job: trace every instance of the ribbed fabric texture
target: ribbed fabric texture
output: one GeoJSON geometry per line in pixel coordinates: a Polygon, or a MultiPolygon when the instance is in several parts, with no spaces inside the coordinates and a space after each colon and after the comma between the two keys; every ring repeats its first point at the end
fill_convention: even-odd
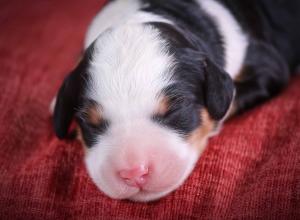
{"type": "Polygon", "coordinates": [[[220,135],[212,139],[193,172],[183,186],[168,196],[156,202],[145,204],[112,200],[101,193],[90,180],[83,163],[83,151],[78,141],[59,141],[54,134],[48,109],[51,101],[66,74],[74,67],[80,54],[87,25],[95,14],[103,6],[103,1],[91,0],[2,0],[0,4],[0,131],[0,219],[158,219],[300,219],[300,77],[294,77],[289,86],[282,94],[266,103],[235,118],[226,123],[220,135]]]}

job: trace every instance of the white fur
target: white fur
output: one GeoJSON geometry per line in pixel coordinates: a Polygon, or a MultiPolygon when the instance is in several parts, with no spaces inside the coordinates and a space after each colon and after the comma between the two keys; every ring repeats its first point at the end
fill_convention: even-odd
{"type": "Polygon", "coordinates": [[[86,156],[85,160],[89,174],[100,189],[112,198],[120,199],[127,198],[138,201],[147,201],[160,198],[172,191],[182,184],[192,170],[197,160],[198,156],[180,137],[170,130],[155,124],[144,118],[145,119],[135,119],[131,122],[129,121],[123,124],[114,124],[107,134],[102,137],[98,145],[90,149],[86,156]],[[133,187],[129,187],[121,181],[115,173],[120,169],[125,169],[141,162],[147,162],[155,171],[151,175],[142,192],[133,187]]]}
{"type": "Polygon", "coordinates": [[[93,21],[89,27],[86,37],[85,44],[85,48],[87,48],[99,35],[100,34],[109,28],[113,26],[119,25],[121,23],[125,21],[141,7],[140,2],[139,0],[116,0],[112,2],[107,4],[93,20],[93,21]]]}
{"type": "Polygon", "coordinates": [[[119,199],[126,198],[139,201],[149,201],[165,195],[181,185],[193,168],[198,156],[195,150],[185,142],[181,136],[171,130],[159,125],[151,119],[159,105],[159,98],[163,89],[173,82],[172,75],[175,64],[174,59],[167,51],[166,43],[160,36],[159,32],[152,27],[130,22],[115,27],[106,31],[95,40],[95,48],[89,72],[91,77],[89,83],[87,94],[89,98],[94,100],[102,106],[102,116],[111,123],[109,130],[97,140],[97,144],[88,152],[85,159],[89,174],[101,190],[111,197],[119,199]],[[128,186],[115,174],[121,170],[130,168],[144,163],[156,171],[151,174],[143,191],[128,186]]]}
{"type": "Polygon", "coordinates": [[[246,54],[249,42],[247,37],[234,17],[229,10],[225,8],[222,4],[214,0],[197,0],[202,8],[205,10],[208,15],[212,17],[218,28],[223,38],[224,43],[225,47],[225,70],[228,72],[233,80],[239,73],[243,64],[246,54]]]}
{"type": "Polygon", "coordinates": [[[166,87],[171,81],[171,75],[174,64],[173,57],[167,54],[167,50],[164,41],[160,39],[158,31],[151,27],[147,27],[137,24],[135,25],[123,25],[104,35],[99,37],[96,42],[96,50],[90,70],[91,74],[91,87],[92,91],[89,95],[93,99],[105,107],[104,116],[116,121],[121,121],[125,119],[138,117],[151,116],[155,110],[157,102],[157,97],[164,87],[166,87]]]}
{"type": "Polygon", "coordinates": [[[115,0],[110,3],[95,17],[88,30],[85,41],[85,48],[87,48],[98,36],[109,28],[114,27],[125,24],[134,23],[141,23],[158,21],[162,22],[171,23],[168,20],[156,15],[150,13],[139,11],[139,9],[143,6],[140,0],[115,0]]]}
{"type": "MultiPolygon", "coordinates": [[[[88,71],[90,75],[86,95],[101,105],[101,114],[109,123],[109,129],[102,135],[97,137],[95,145],[86,151],[85,161],[87,166],[88,173],[96,184],[104,193],[113,198],[120,199],[126,198],[138,201],[147,201],[157,199],[171,192],[183,183],[192,170],[201,152],[197,153],[196,149],[191,146],[177,133],[153,121],[152,117],[158,107],[161,93],[163,89],[173,82],[172,74],[176,64],[173,57],[168,53],[166,43],[161,37],[158,31],[150,26],[141,25],[142,23],[157,21],[171,23],[171,22],[159,16],[146,12],[138,11],[142,6],[139,0],[117,0],[108,4],[95,18],[90,27],[86,37],[85,48],[95,41],[92,61],[88,71]],[[148,166],[151,172],[147,178],[147,182],[142,190],[128,185],[117,173],[121,170],[127,170],[142,164],[148,166]]],[[[212,0],[198,0],[201,5],[214,19],[224,37],[226,60],[226,69],[234,79],[241,66],[247,46],[247,39],[241,32],[240,28],[230,13],[222,6],[212,0]]]]}

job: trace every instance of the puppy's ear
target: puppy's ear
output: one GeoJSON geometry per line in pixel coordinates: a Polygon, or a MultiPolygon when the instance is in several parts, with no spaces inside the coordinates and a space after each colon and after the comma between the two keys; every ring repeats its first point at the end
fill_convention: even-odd
{"type": "Polygon", "coordinates": [[[204,93],[204,97],[206,106],[211,117],[216,120],[221,120],[226,114],[231,104],[234,94],[234,86],[233,81],[229,75],[220,67],[216,64],[212,62],[209,58],[205,58],[202,62],[203,62],[205,74],[204,93]]]}
{"type": "Polygon", "coordinates": [[[212,119],[217,120],[221,120],[226,114],[232,102],[234,94],[234,86],[233,81],[229,75],[220,67],[208,58],[207,54],[198,51],[194,49],[186,48],[177,48],[175,51],[176,56],[177,56],[180,63],[177,70],[180,72],[180,76],[189,82],[190,85],[193,85],[199,104],[205,105],[212,119]]]}
{"type": "Polygon", "coordinates": [[[56,104],[54,110],[54,115],[53,119],[55,132],[58,138],[62,139],[66,137],[71,123],[76,110],[79,107],[84,90],[84,85],[87,79],[86,78],[87,74],[86,73],[86,66],[84,61],[83,60],[65,79],[62,85],[59,90],[57,97],[56,104]]]}

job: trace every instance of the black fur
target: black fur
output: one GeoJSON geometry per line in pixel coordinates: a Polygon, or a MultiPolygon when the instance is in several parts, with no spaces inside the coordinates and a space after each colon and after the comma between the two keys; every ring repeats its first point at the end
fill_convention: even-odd
{"type": "Polygon", "coordinates": [[[218,65],[214,63],[204,54],[189,48],[170,49],[177,59],[177,67],[174,72],[174,76],[177,82],[165,89],[165,94],[168,98],[171,107],[169,111],[164,115],[155,116],[155,119],[167,126],[186,135],[195,129],[201,123],[200,112],[201,108],[206,108],[210,114],[212,119],[219,121],[224,117],[231,103],[234,92],[234,87],[233,82],[228,74],[221,69],[218,65]]]}
{"type": "MultiPolygon", "coordinates": [[[[236,113],[243,111],[260,103],[277,94],[281,89],[285,87],[289,79],[290,73],[300,62],[300,46],[298,42],[300,38],[300,1],[294,0],[287,1],[279,0],[270,1],[266,0],[216,0],[228,8],[240,24],[243,30],[250,37],[250,43],[241,73],[238,78],[232,80],[224,70],[224,49],[221,34],[211,18],[201,8],[195,0],[141,0],[146,5],[142,10],[157,14],[171,20],[175,25],[153,22],[144,25],[150,25],[159,30],[160,34],[169,44],[169,52],[176,58],[177,64],[174,75],[177,83],[171,85],[163,91],[170,101],[169,111],[164,115],[153,115],[154,120],[177,131],[182,134],[187,135],[201,124],[200,110],[205,107],[213,119],[218,122],[223,118],[228,110],[233,98],[234,89],[236,89],[235,106],[236,113]]],[[[94,145],[95,135],[101,134],[107,129],[109,122],[104,120],[100,125],[89,125],[77,110],[85,105],[87,100],[83,97],[88,77],[87,68],[91,58],[93,45],[90,46],[79,65],[65,80],[58,94],[54,115],[54,122],[56,134],[60,138],[66,137],[72,118],[75,117],[82,130],[83,137],[88,147],[94,145]]]]}
{"type": "Polygon", "coordinates": [[[79,106],[81,94],[84,86],[83,83],[85,81],[84,77],[85,77],[82,73],[82,69],[84,69],[85,64],[82,63],[72,72],[66,77],[62,86],[59,91],[57,96],[57,100],[54,112],[54,125],[55,131],[57,136],[61,139],[66,137],[76,109],[79,106]]]}
{"type": "MultiPolygon", "coordinates": [[[[271,1],[265,0],[247,0],[243,1],[235,0],[216,0],[230,10],[240,24],[244,32],[250,37],[250,43],[244,64],[238,80],[234,79],[236,90],[235,107],[236,113],[241,112],[262,102],[277,94],[287,85],[290,73],[295,71],[295,69],[300,63],[300,46],[299,42],[300,36],[300,2],[295,0],[288,1],[278,0],[271,1]]],[[[152,0],[143,0],[150,5],[145,10],[153,12],[172,20],[177,25],[167,29],[161,25],[156,25],[167,38],[176,43],[181,39],[177,34],[181,34],[192,42],[192,46],[185,44],[186,47],[192,48],[203,53],[221,68],[224,66],[222,39],[210,19],[198,5],[195,0],[182,1],[164,0],[166,1],[152,0]],[[215,55],[217,54],[221,55],[221,57],[215,55]]],[[[194,74],[183,77],[197,78],[194,74]]]]}
{"type": "Polygon", "coordinates": [[[300,2],[295,0],[286,1],[278,0],[271,1],[267,0],[247,0],[243,1],[233,0],[217,0],[229,8],[243,28],[246,33],[250,36],[250,44],[248,48],[247,54],[240,76],[235,80],[236,94],[235,107],[236,113],[244,111],[266,100],[279,93],[288,83],[290,76],[296,69],[300,62],[300,47],[299,43],[300,35],[300,2]]]}
{"type": "MultiPolygon", "coordinates": [[[[160,31],[162,37],[168,41],[169,49],[169,53],[173,54],[176,58],[177,68],[175,69],[174,76],[179,83],[171,85],[166,91],[171,103],[172,109],[163,117],[155,117],[156,119],[175,130],[179,131],[184,134],[188,134],[201,124],[200,109],[205,106],[213,119],[217,121],[222,119],[225,115],[229,107],[233,97],[234,89],[233,83],[228,74],[224,71],[222,67],[217,64],[213,60],[219,61],[220,65],[223,65],[223,59],[219,59],[207,49],[208,44],[201,37],[187,29],[183,22],[177,21],[178,26],[173,26],[169,24],[158,22],[148,23],[160,31]]],[[[197,24],[199,28],[204,29],[210,25],[210,33],[215,36],[215,40],[210,42],[215,46],[216,51],[220,51],[219,55],[222,55],[221,39],[212,23],[205,21],[197,24]],[[218,44],[213,44],[218,41],[218,44]]],[[[178,12],[183,13],[179,10],[177,13],[173,12],[173,16],[178,17],[178,12]]],[[[190,10],[193,5],[188,5],[190,10]]]]}
{"type": "Polygon", "coordinates": [[[251,41],[246,57],[245,63],[242,70],[239,80],[235,81],[237,96],[235,103],[236,107],[236,113],[244,111],[266,100],[279,93],[281,89],[287,85],[290,76],[287,64],[282,57],[275,48],[263,42],[259,41],[251,41]]]}
{"type": "Polygon", "coordinates": [[[57,136],[61,139],[65,138],[68,134],[68,131],[74,116],[78,109],[80,108],[84,101],[83,97],[85,89],[89,76],[86,70],[88,66],[92,56],[93,50],[93,44],[86,51],[83,58],[79,64],[65,79],[58,93],[55,107],[53,121],[54,119],[54,128],[57,136]]]}
{"type": "MultiPolygon", "coordinates": [[[[142,10],[157,14],[166,18],[170,20],[177,25],[171,27],[174,31],[165,31],[161,23],[156,26],[158,28],[163,32],[161,33],[166,33],[169,40],[171,39],[174,32],[177,32],[182,35],[189,41],[189,45],[186,47],[192,48],[199,51],[205,52],[207,56],[220,66],[222,67],[224,64],[224,52],[222,43],[222,39],[217,29],[212,20],[199,6],[195,1],[166,0],[162,1],[156,0],[142,0],[149,5],[142,10]]],[[[164,27],[168,27],[165,24],[164,27]]]]}
{"type": "Polygon", "coordinates": [[[82,137],[87,147],[92,147],[96,142],[96,138],[100,135],[104,133],[108,128],[110,123],[109,121],[105,119],[100,119],[102,120],[98,122],[100,123],[94,124],[90,123],[88,118],[89,116],[84,112],[84,109],[88,109],[92,106],[96,106],[99,104],[92,100],[85,100],[83,106],[81,107],[83,111],[78,111],[75,115],[76,122],[77,122],[81,129],[82,135],[82,137]]]}
{"type": "Polygon", "coordinates": [[[300,63],[300,46],[299,42],[300,36],[300,12],[299,14],[300,6],[300,1],[294,0],[285,1],[283,0],[242,0],[244,1],[236,0],[216,0],[227,7],[231,11],[246,33],[249,34],[252,40],[259,40],[271,45],[278,50],[290,68],[290,72],[294,73],[295,69],[300,63]]]}
{"type": "MultiPolygon", "coordinates": [[[[263,41],[275,47],[282,55],[290,67],[293,72],[300,62],[300,46],[299,42],[300,36],[300,1],[296,0],[291,0],[287,1],[281,0],[242,0],[216,0],[230,10],[240,24],[244,31],[253,39],[263,41]]],[[[181,28],[187,30],[203,40],[214,53],[222,54],[222,49],[216,49],[215,45],[221,46],[222,41],[211,20],[199,6],[196,0],[166,0],[162,1],[158,0],[141,0],[149,5],[144,10],[161,15],[173,21],[181,28]]],[[[214,61],[220,65],[219,61],[223,59],[219,57],[214,61]]]]}

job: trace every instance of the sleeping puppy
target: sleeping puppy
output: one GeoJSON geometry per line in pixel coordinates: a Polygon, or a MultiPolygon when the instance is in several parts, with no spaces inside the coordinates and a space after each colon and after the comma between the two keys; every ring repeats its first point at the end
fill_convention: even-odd
{"type": "Polygon", "coordinates": [[[270,4],[263,0],[191,0],[187,1],[179,0],[115,0],[109,2],[93,20],[86,37],[84,55],[77,67],[66,78],[58,93],[54,109],[54,126],[56,134],[60,139],[66,138],[73,118],[77,122],[79,129],[79,137],[86,149],[85,160],[88,173],[98,188],[111,198],[139,201],[150,201],[163,197],[180,186],[189,175],[211,136],[217,134],[224,120],[272,97],[287,85],[290,74],[299,62],[300,55],[299,40],[300,17],[297,12],[300,8],[300,1],[274,1],[270,4]]]}

